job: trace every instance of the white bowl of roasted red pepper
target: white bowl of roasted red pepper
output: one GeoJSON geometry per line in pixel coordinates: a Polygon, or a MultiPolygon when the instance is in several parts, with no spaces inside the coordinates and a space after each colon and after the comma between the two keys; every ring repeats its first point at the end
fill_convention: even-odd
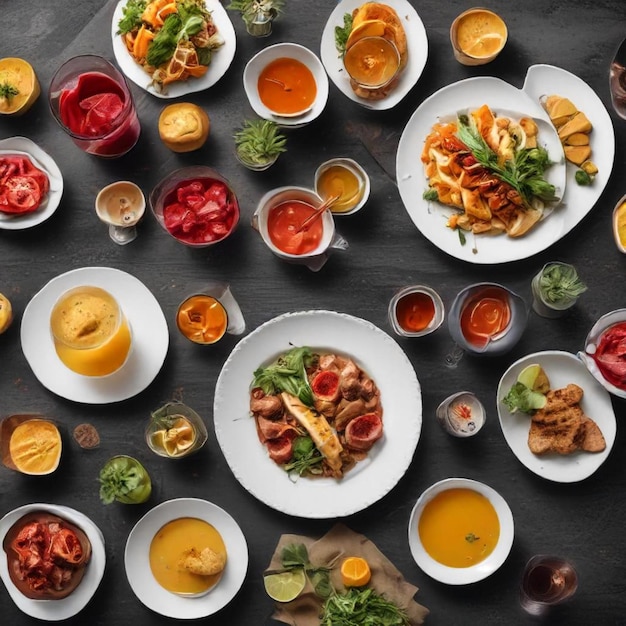
{"type": "Polygon", "coordinates": [[[191,166],[174,171],[157,184],[151,193],[149,199],[152,212],[165,231],[181,243],[191,247],[206,247],[224,240],[233,232],[239,222],[240,212],[238,202],[234,192],[227,180],[212,168],[204,166],[191,166]]]}

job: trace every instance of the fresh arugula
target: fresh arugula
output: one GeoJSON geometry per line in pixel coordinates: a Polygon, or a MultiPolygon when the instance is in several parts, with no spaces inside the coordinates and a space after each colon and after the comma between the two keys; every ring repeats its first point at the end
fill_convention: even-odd
{"type": "Polygon", "coordinates": [[[472,116],[460,115],[458,119],[458,126],[457,135],[470,151],[478,163],[489,170],[502,181],[507,183],[517,191],[528,208],[533,208],[532,198],[538,198],[545,202],[551,202],[557,200],[555,187],[544,178],[544,173],[551,164],[547,151],[543,147],[529,148],[523,148],[515,152],[514,160],[507,160],[501,165],[498,154],[488,145],[478,130],[472,116]]]}
{"type": "Polygon", "coordinates": [[[177,13],[170,14],[165,20],[162,27],[157,33],[148,48],[146,59],[148,64],[154,67],[159,67],[168,61],[174,54],[179,42],[186,40],[200,32],[205,22],[199,7],[195,4],[189,2],[180,5],[177,13]]]}
{"type": "Polygon", "coordinates": [[[345,55],[347,41],[352,29],[353,19],[351,13],[345,13],[343,20],[343,27],[339,26],[335,26],[335,41],[336,47],[341,56],[345,55]]]}
{"type": "Polygon", "coordinates": [[[275,362],[266,367],[261,367],[254,371],[253,385],[262,389],[266,395],[275,395],[282,392],[286,392],[296,396],[307,406],[312,406],[314,401],[313,393],[308,382],[306,374],[306,368],[314,357],[309,347],[295,347],[279,357],[275,362]]]}
{"type": "Polygon", "coordinates": [[[292,460],[283,467],[288,472],[292,472],[300,476],[305,473],[318,474],[322,474],[322,469],[321,465],[323,458],[310,436],[299,436],[294,439],[293,444],[293,453],[292,460]]]}
{"type": "Polygon", "coordinates": [[[331,595],[324,604],[323,611],[320,621],[320,626],[408,626],[410,622],[406,612],[387,599],[370,588],[351,588],[345,593],[331,595]]]}
{"type": "Polygon", "coordinates": [[[282,567],[288,570],[302,569],[312,584],[316,595],[321,598],[328,598],[333,594],[334,590],[330,578],[330,569],[327,567],[316,567],[312,565],[309,559],[308,550],[304,544],[288,544],[283,549],[281,555],[282,567]]]}
{"type": "Polygon", "coordinates": [[[148,0],[128,0],[127,4],[122,9],[123,18],[118,23],[118,29],[117,34],[125,34],[131,32],[142,25],[142,20],[141,18],[148,4],[148,0]]]}

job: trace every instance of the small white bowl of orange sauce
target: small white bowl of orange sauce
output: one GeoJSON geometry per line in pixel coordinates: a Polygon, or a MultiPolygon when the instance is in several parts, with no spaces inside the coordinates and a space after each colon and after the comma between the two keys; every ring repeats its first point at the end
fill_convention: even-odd
{"type": "Polygon", "coordinates": [[[485,64],[495,59],[505,46],[508,36],[508,29],[502,18],[492,11],[482,8],[472,8],[462,13],[453,21],[450,31],[450,37],[455,57],[462,65],[472,66],[485,64]]]}
{"type": "Polygon", "coordinates": [[[422,337],[435,331],[440,327],[444,319],[445,311],[444,303],[438,293],[430,287],[421,285],[403,287],[394,295],[389,304],[388,311],[389,320],[394,331],[399,335],[405,337],[422,337]]]}
{"type": "Polygon", "coordinates": [[[252,57],[245,67],[243,75],[244,88],[250,104],[256,113],[264,119],[274,121],[282,126],[302,126],[309,123],[318,117],[324,109],[328,98],[329,87],[327,74],[319,58],[306,47],[293,43],[279,43],[265,48],[252,57]]]}
{"type": "Polygon", "coordinates": [[[514,538],[514,522],[511,510],[500,494],[486,484],[466,478],[448,478],[434,484],[425,490],[416,502],[410,517],[408,529],[408,540],[411,553],[418,566],[431,578],[450,585],[463,585],[478,582],[493,574],[506,560],[511,550],[514,538]]]}

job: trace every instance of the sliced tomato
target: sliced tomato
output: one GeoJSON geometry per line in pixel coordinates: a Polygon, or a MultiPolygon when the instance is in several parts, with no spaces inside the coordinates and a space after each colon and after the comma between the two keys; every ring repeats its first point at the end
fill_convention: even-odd
{"type": "Polygon", "coordinates": [[[369,450],[372,446],[383,434],[383,425],[381,417],[374,413],[368,413],[352,419],[348,424],[345,430],[346,441],[349,447],[358,450],[369,450]]]}
{"type": "Polygon", "coordinates": [[[82,547],[78,538],[70,529],[62,528],[52,536],[50,548],[51,557],[56,561],[60,561],[72,564],[76,564],[81,562],[83,555],[82,547]]]}
{"type": "Polygon", "coordinates": [[[270,458],[279,464],[283,464],[291,460],[293,453],[293,436],[286,434],[271,440],[266,443],[270,458]]]}
{"type": "Polygon", "coordinates": [[[23,214],[35,211],[41,203],[42,197],[41,188],[35,179],[31,176],[15,175],[8,178],[4,183],[0,196],[0,211],[16,214],[23,214]]]}

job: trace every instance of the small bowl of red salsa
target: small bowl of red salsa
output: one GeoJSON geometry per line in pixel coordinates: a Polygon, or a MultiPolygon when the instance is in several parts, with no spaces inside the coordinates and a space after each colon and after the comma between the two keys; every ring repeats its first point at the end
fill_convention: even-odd
{"type": "Polygon", "coordinates": [[[212,168],[204,166],[191,166],[174,171],[157,184],[151,193],[149,199],[152,212],[165,231],[178,241],[190,247],[206,247],[224,240],[235,230],[240,218],[240,211],[236,195],[227,180],[212,168]]]}
{"type": "Polygon", "coordinates": [[[626,307],[608,313],[600,317],[590,330],[586,338],[584,351],[580,351],[578,355],[589,371],[608,392],[620,398],[626,398],[626,307]]]}

